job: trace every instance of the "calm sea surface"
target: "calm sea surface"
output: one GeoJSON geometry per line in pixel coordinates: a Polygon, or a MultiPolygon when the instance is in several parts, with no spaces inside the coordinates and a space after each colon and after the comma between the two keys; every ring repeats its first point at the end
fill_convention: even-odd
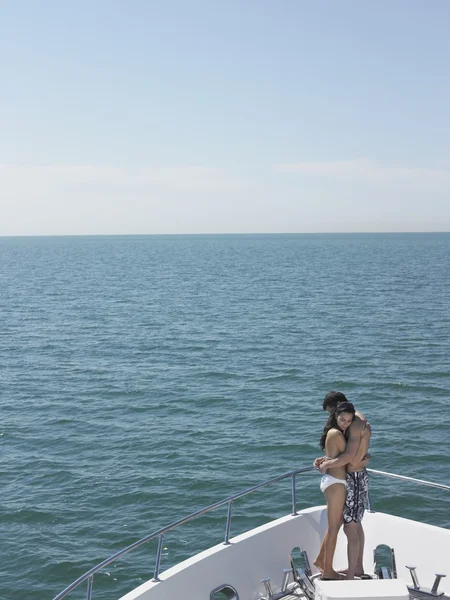
{"type": "MultiPolygon", "coordinates": [[[[325,417],[320,404],[328,389],[342,390],[368,417],[373,427],[371,467],[450,484],[449,400],[450,377],[450,234],[287,235],[0,238],[0,403],[1,409],[0,596],[1,600],[49,600],[83,572],[121,548],[184,515],[273,476],[310,464],[320,453],[318,441],[325,417]]],[[[374,508],[450,527],[450,498],[447,492],[371,477],[374,508]]],[[[113,600],[153,574],[155,546],[153,542],[111,566],[94,579],[94,599],[113,600]]],[[[166,535],[162,569],[224,538],[226,510],[221,509],[166,535]]],[[[289,479],[234,503],[233,535],[290,511],[290,484],[289,479]]],[[[298,477],[298,508],[323,503],[316,473],[298,477]]],[[[85,585],[70,598],[85,598],[85,585]]]]}

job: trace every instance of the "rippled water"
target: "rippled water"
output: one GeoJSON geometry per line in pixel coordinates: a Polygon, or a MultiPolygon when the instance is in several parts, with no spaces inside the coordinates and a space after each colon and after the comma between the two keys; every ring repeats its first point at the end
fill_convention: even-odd
{"type": "MultiPolygon", "coordinates": [[[[191,512],[270,477],[305,465],[320,454],[318,440],[324,420],[320,402],[329,389],[341,389],[371,420],[373,431],[371,467],[450,484],[448,409],[450,378],[450,234],[159,236],[52,238],[0,238],[1,476],[2,481],[0,599],[50,600],[76,577],[120,548],[191,512]]],[[[436,490],[372,477],[372,498],[376,508],[450,527],[449,496],[436,490]]],[[[94,599],[113,599],[153,574],[155,544],[150,545],[109,567],[94,580],[94,599]]],[[[170,534],[166,537],[162,568],[224,538],[225,510],[221,509],[170,534]]],[[[232,535],[290,511],[290,483],[286,481],[235,503],[232,535]]],[[[323,502],[315,473],[298,479],[298,508],[323,502]]],[[[71,598],[85,598],[85,585],[71,598]]]]}

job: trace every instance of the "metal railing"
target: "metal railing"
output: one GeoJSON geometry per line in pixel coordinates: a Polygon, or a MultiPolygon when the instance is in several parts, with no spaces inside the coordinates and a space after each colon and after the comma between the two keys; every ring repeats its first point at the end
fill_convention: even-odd
{"type": "Polygon", "coordinates": [[[450,491],[450,486],[433,482],[400,475],[382,471],[367,468],[367,471],[373,474],[402,480],[420,484],[421,485],[432,487],[445,490],[450,491]]]}
{"type": "MultiPolygon", "coordinates": [[[[158,543],[153,581],[160,581],[159,578],[164,534],[200,516],[225,505],[228,505],[227,517],[224,540],[223,544],[228,545],[230,536],[232,515],[232,506],[234,501],[263,488],[287,478],[291,478],[292,512],[293,516],[297,514],[296,507],[296,475],[314,471],[314,467],[307,467],[286,473],[261,483],[195,512],[174,522],[167,526],[139,540],[119,551],[92,568],[77,579],[56,596],[53,600],[61,600],[69,594],[83,582],[87,582],[87,600],[92,600],[93,578],[95,574],[118,559],[153,539],[158,538],[158,543]]],[[[371,469],[366,469],[370,473],[403,480],[445,490],[450,491],[450,486],[390,473],[371,469]]]]}
{"type": "Polygon", "coordinates": [[[93,576],[107,566],[131,551],[158,537],[158,544],[153,581],[159,581],[159,577],[164,534],[193,519],[225,505],[228,505],[227,518],[224,541],[225,546],[229,544],[229,540],[231,528],[232,510],[232,504],[236,500],[272,484],[287,478],[291,478],[292,506],[292,515],[297,514],[296,509],[296,475],[311,472],[315,470],[313,467],[308,467],[289,472],[266,481],[204,508],[178,520],[163,528],[135,542],[106,559],[82,575],[54,598],[54,600],[61,600],[65,597],[77,587],[84,582],[88,581],[87,600],[92,600],[93,576]]]}

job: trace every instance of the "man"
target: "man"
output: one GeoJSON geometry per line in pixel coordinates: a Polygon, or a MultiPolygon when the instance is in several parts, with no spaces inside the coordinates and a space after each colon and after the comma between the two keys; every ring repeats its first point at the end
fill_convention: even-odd
{"type": "MultiPolygon", "coordinates": [[[[346,498],[343,515],[344,525],[344,531],[348,540],[348,563],[347,579],[354,579],[355,575],[360,577],[364,575],[363,562],[364,540],[364,533],[361,522],[365,511],[368,505],[368,476],[365,468],[369,457],[367,453],[369,447],[371,434],[371,428],[365,417],[357,409],[354,421],[348,429],[346,435],[348,441],[345,452],[333,459],[323,457],[315,460],[314,465],[322,473],[326,473],[327,469],[345,466],[347,471],[346,481],[347,485],[346,498]]],[[[340,392],[331,391],[325,397],[323,404],[323,409],[330,413],[335,409],[340,402],[348,402],[346,396],[340,392]]],[[[327,533],[325,536],[319,554],[315,563],[320,570],[323,559],[327,533]]]]}

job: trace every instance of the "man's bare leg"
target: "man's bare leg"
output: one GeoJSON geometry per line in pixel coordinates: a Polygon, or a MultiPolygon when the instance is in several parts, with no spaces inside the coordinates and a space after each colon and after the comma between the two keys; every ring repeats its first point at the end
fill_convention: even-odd
{"type": "Polygon", "coordinates": [[[360,523],[357,523],[352,521],[352,522],[344,524],[344,531],[348,540],[347,552],[348,558],[348,568],[346,578],[349,579],[354,579],[355,574],[357,573],[358,559],[360,555],[360,545],[359,528],[362,528],[360,523]]]}
{"type": "Polygon", "coordinates": [[[327,508],[328,528],[324,546],[324,558],[323,579],[340,579],[339,574],[333,568],[333,561],[337,540],[338,533],[343,521],[343,510],[345,501],[346,487],[339,482],[330,486],[325,490],[325,494],[327,501],[327,508]]]}
{"type": "Polygon", "coordinates": [[[364,531],[361,523],[358,523],[359,550],[357,562],[356,567],[356,575],[360,575],[364,574],[363,558],[365,539],[364,531]]]}

